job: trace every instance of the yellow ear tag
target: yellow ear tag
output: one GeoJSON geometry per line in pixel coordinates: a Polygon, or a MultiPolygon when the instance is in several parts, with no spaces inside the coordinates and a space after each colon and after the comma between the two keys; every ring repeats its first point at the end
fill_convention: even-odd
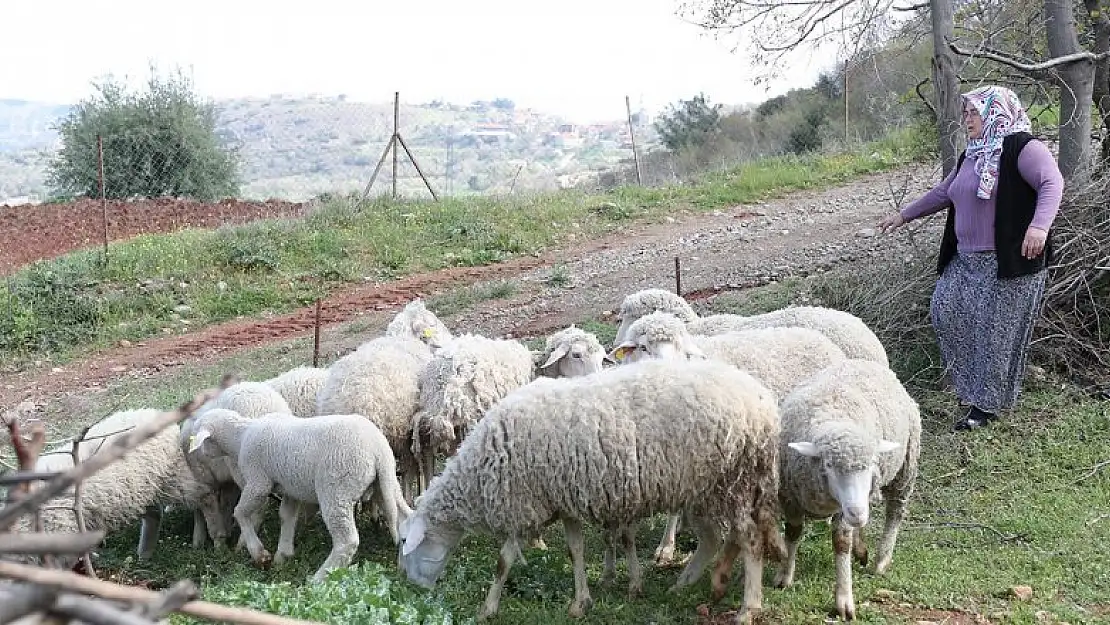
{"type": "Polygon", "coordinates": [[[424,338],[428,339],[432,338],[434,333],[433,329],[429,327],[430,328],[425,328],[422,333],[422,334],[424,338]]]}
{"type": "Polygon", "coordinates": [[[615,350],[614,354],[616,361],[623,361],[627,355],[631,350],[631,348],[623,346],[615,350]]]}
{"type": "Polygon", "coordinates": [[[189,452],[195,451],[198,447],[196,439],[198,437],[194,434],[189,437],[189,452]]]}

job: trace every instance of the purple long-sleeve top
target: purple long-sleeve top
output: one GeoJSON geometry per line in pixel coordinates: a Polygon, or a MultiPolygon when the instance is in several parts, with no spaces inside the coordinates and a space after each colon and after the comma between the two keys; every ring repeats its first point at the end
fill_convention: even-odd
{"type": "MultiPolygon", "coordinates": [[[[946,178],[927,193],[905,207],[900,212],[906,222],[938,212],[951,200],[955,210],[955,230],[959,252],[994,251],[994,218],[996,207],[997,183],[989,199],[978,198],[977,193],[979,178],[972,163],[969,159],[959,170],[954,169],[946,178]]],[[[1030,226],[1047,231],[1052,224],[1060,207],[1064,183],[1061,173],[1050,150],[1042,141],[1034,140],[1026,144],[1018,159],[1018,169],[1024,179],[1037,193],[1036,208],[1030,226]]]]}

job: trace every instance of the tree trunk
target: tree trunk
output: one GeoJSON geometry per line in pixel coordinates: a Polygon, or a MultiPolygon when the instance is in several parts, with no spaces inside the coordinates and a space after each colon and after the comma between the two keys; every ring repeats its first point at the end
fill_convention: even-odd
{"type": "MultiPolygon", "coordinates": [[[[1091,58],[1062,65],[1057,71],[1060,84],[1059,167],[1066,180],[1081,176],[1089,171],[1092,122],[1091,113],[1095,80],[1095,63],[1091,58]]],[[[1083,52],[1079,44],[1072,0],[1045,0],[1046,39],[1051,57],[1056,58],[1083,52]]]]}
{"type": "Polygon", "coordinates": [[[951,0],[930,0],[933,48],[932,69],[938,138],[938,147],[942,164],[943,176],[947,176],[955,167],[958,156],[958,138],[961,128],[961,107],[958,93],[959,83],[951,52],[946,42],[953,32],[953,12],[951,0]]]}
{"type": "Polygon", "coordinates": [[[1084,0],[1084,4],[1091,22],[1094,35],[1094,47],[1093,52],[1097,55],[1107,55],[1096,62],[1093,92],[1093,98],[1101,117],[1104,134],[1101,149],[1101,167],[1110,167],[1110,20],[1100,5],[1100,0],[1084,0]]]}

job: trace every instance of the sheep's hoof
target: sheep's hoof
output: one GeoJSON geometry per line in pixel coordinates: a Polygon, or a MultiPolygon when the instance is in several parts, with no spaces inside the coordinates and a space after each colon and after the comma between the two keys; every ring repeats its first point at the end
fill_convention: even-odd
{"type": "Polygon", "coordinates": [[[570,617],[575,618],[582,618],[585,614],[592,606],[593,602],[592,597],[586,596],[585,599],[572,601],[569,610],[570,617]]]}
{"type": "Polygon", "coordinates": [[[615,581],[615,570],[604,570],[600,579],[600,583],[603,585],[612,585],[615,581]]]}
{"type": "Polygon", "coordinates": [[[782,589],[789,588],[793,583],[793,575],[788,575],[781,570],[775,577],[773,581],[773,585],[775,588],[782,589]]]}
{"type": "Polygon", "coordinates": [[[753,620],[753,615],[751,610],[742,608],[736,612],[732,622],[733,625],[750,625],[753,620]]]}
{"type": "Polygon", "coordinates": [[[267,569],[273,564],[273,557],[268,550],[263,549],[257,558],[254,559],[255,564],[260,568],[267,569]]]}
{"type": "Polygon", "coordinates": [[[627,595],[629,599],[635,599],[642,596],[643,592],[642,583],[630,583],[627,595]]]}
{"type": "Polygon", "coordinates": [[[654,555],[654,564],[661,567],[671,565],[674,560],[674,546],[669,546],[671,547],[658,548],[654,555]]]}
{"type": "Polygon", "coordinates": [[[547,550],[547,546],[543,538],[540,537],[533,540],[529,548],[535,549],[542,550],[547,550]]]}
{"type": "Polygon", "coordinates": [[[287,561],[293,557],[292,552],[287,554],[279,551],[274,554],[273,561],[273,566],[280,566],[287,561]]]}
{"type": "Polygon", "coordinates": [[[851,621],[855,619],[855,611],[853,602],[850,600],[837,599],[837,613],[840,618],[846,621],[851,621]]]}

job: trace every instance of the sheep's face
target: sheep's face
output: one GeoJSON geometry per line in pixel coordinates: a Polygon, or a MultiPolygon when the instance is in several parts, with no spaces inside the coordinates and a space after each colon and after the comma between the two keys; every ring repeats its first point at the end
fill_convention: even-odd
{"type": "Polygon", "coordinates": [[[902,447],[899,443],[883,440],[870,444],[857,441],[855,445],[846,446],[846,437],[835,437],[824,440],[817,438],[815,442],[800,441],[787,443],[791,449],[820,463],[821,474],[829,494],[837,502],[844,522],[855,528],[863,527],[869,520],[870,498],[874,481],[878,473],[877,461],[880,455],[892,452],[902,447]]]}
{"type": "Polygon", "coordinates": [[[629,330],[631,326],[638,318],[633,312],[626,313],[622,311],[620,318],[620,323],[617,329],[613,344],[614,349],[615,348],[619,347],[626,339],[629,330]]]}
{"type": "Polygon", "coordinates": [[[678,360],[683,359],[704,359],[704,353],[691,342],[680,339],[670,340],[663,340],[645,335],[637,335],[627,339],[609,354],[609,358],[616,362],[629,364],[648,359],[678,360]]]}
{"type": "Polygon", "coordinates": [[[452,337],[451,333],[445,325],[430,311],[425,310],[415,315],[412,320],[411,325],[412,334],[433,349],[443,348],[452,337]]]}
{"type": "Polygon", "coordinates": [[[425,515],[418,513],[414,513],[400,524],[401,543],[399,547],[398,565],[412,582],[427,589],[432,589],[442,573],[449,555],[461,537],[460,532],[447,532],[435,527],[429,527],[425,515]]]}
{"type": "Polygon", "coordinates": [[[543,364],[539,368],[546,371],[550,377],[580,377],[599,372],[603,369],[606,355],[597,342],[591,345],[586,341],[576,341],[557,345],[543,364]]]}

